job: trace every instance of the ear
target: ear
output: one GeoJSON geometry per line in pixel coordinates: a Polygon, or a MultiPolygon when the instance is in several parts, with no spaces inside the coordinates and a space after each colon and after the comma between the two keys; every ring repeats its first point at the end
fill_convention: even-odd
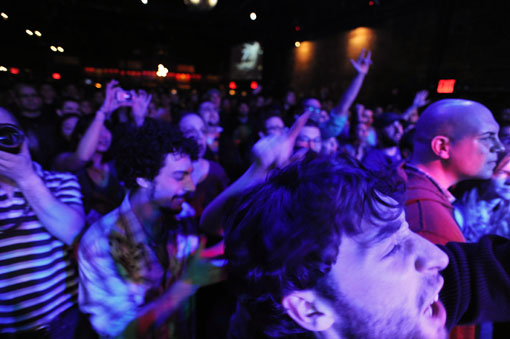
{"type": "Polygon", "coordinates": [[[436,136],[432,139],[431,144],[432,151],[440,158],[443,159],[448,159],[450,158],[450,154],[451,142],[449,138],[445,136],[436,136]]]}
{"type": "Polygon", "coordinates": [[[329,304],[327,304],[325,300],[321,298],[313,291],[296,291],[286,296],[282,300],[282,305],[286,310],[288,315],[300,326],[310,331],[324,331],[328,329],[333,325],[335,318],[333,310],[329,304]]]}
{"type": "Polygon", "coordinates": [[[151,186],[151,182],[145,178],[137,177],[136,180],[137,185],[142,188],[149,188],[151,186]]]}

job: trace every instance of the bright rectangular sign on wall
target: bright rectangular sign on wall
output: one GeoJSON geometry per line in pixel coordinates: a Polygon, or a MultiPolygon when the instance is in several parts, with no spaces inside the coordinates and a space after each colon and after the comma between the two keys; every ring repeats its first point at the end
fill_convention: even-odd
{"type": "Polygon", "coordinates": [[[456,80],[454,79],[440,79],[438,85],[437,89],[437,93],[453,93],[456,80]]]}

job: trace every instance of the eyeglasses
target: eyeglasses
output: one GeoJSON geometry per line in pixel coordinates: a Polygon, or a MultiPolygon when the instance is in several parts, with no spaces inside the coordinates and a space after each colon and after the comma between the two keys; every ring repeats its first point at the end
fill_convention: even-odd
{"type": "Polygon", "coordinates": [[[321,110],[320,108],[314,106],[310,106],[309,105],[305,106],[305,111],[309,111],[313,113],[320,114],[321,110]]]}

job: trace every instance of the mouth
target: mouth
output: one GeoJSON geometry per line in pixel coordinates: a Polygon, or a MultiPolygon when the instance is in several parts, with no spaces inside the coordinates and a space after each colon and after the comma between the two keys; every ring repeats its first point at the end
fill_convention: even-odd
{"type": "Polygon", "coordinates": [[[424,308],[423,314],[426,318],[437,323],[443,327],[446,322],[446,311],[444,306],[439,299],[439,293],[443,285],[443,280],[441,279],[439,287],[433,297],[431,302],[424,308]]]}

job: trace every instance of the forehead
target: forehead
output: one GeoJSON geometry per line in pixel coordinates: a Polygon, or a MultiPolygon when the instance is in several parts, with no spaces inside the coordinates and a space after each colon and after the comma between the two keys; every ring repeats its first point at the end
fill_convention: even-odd
{"type": "Polygon", "coordinates": [[[181,120],[179,124],[180,128],[183,129],[190,129],[188,128],[200,129],[204,128],[204,124],[202,119],[198,116],[194,114],[190,114],[181,119],[181,120]]]}
{"type": "Polygon", "coordinates": [[[312,98],[308,99],[303,103],[307,106],[316,107],[316,108],[320,108],[321,106],[320,102],[316,99],[312,98]]]}
{"type": "Polygon", "coordinates": [[[271,117],[266,120],[266,126],[283,126],[283,122],[281,118],[279,117],[273,116],[275,117],[271,117]]]}
{"type": "Polygon", "coordinates": [[[214,105],[210,102],[205,102],[200,105],[200,111],[207,110],[214,110],[214,105]]]}
{"type": "MultiPolygon", "coordinates": [[[[499,129],[499,125],[494,118],[490,110],[484,106],[480,104],[476,103],[466,107],[465,110],[460,117],[464,123],[462,128],[459,128],[461,133],[464,132],[461,136],[475,136],[486,133],[498,133],[499,129]]],[[[459,127],[461,126],[459,123],[459,127]]]]}
{"type": "Polygon", "coordinates": [[[304,136],[312,139],[321,136],[319,128],[314,126],[304,126],[299,134],[299,136],[304,136]]]}
{"type": "Polygon", "coordinates": [[[37,93],[37,91],[32,86],[28,86],[24,85],[25,86],[20,86],[18,89],[18,93],[21,94],[30,94],[37,93]]]}
{"type": "Polygon", "coordinates": [[[181,153],[168,153],[165,157],[165,161],[163,166],[158,173],[171,173],[177,171],[191,171],[191,160],[189,155],[181,153]]]}

